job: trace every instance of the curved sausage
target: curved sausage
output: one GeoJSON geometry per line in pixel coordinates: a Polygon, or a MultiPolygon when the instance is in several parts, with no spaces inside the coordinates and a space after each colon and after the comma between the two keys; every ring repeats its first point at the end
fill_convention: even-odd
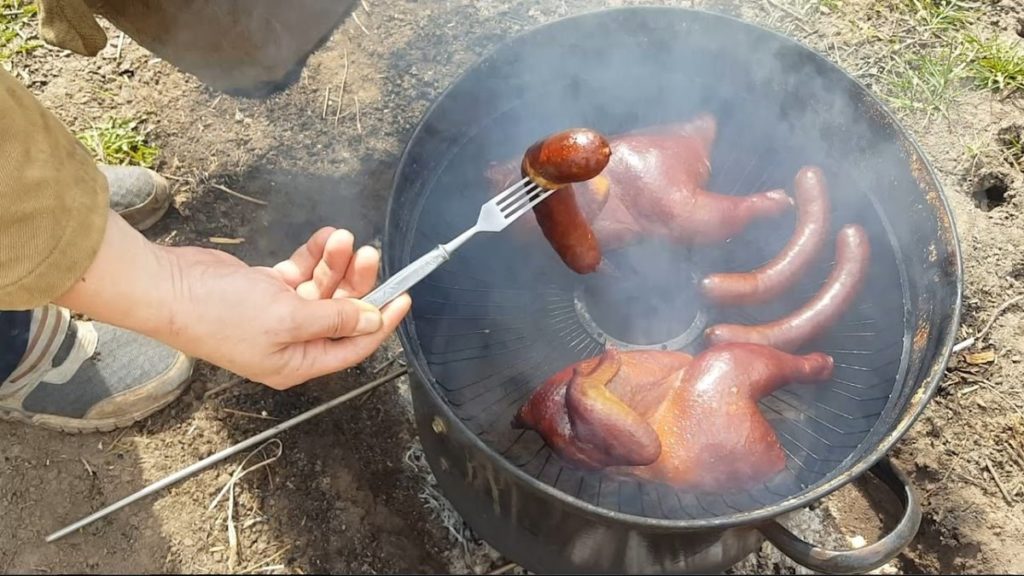
{"type": "Polygon", "coordinates": [[[597,132],[589,129],[575,128],[554,134],[535,143],[526,151],[522,163],[522,172],[536,183],[549,189],[554,189],[578,182],[584,182],[598,176],[607,165],[611,157],[611,147],[607,139],[597,132]]]}
{"type": "Polygon", "coordinates": [[[771,260],[759,268],[750,272],[712,274],[702,280],[701,289],[704,296],[719,306],[731,306],[760,304],[777,298],[794,285],[803,275],[820,252],[829,230],[831,208],[824,174],[817,167],[805,167],[797,175],[794,181],[798,217],[794,232],[786,246],[771,260]]]}
{"type": "Polygon", "coordinates": [[[783,351],[792,352],[830,328],[852,304],[864,285],[870,261],[870,243],[866,232],[860,225],[847,225],[840,230],[836,239],[836,263],[824,285],[811,301],[789,315],[773,322],[751,326],[731,324],[717,324],[705,330],[705,337],[710,345],[732,342],[743,342],[767,345],[783,351]]]}
{"type": "Polygon", "coordinates": [[[557,189],[553,194],[533,208],[538,223],[545,237],[568,267],[579,274],[586,274],[596,270],[602,259],[600,246],[587,219],[577,204],[575,192],[570,184],[592,180],[604,170],[611,156],[611,148],[607,140],[596,131],[585,129],[572,129],[555,134],[535,143],[526,151],[521,164],[521,175],[549,189],[557,189]]]}

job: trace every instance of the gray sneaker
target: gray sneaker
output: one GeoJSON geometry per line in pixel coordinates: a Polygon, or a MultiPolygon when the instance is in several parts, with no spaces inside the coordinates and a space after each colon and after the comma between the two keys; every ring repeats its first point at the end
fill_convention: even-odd
{"type": "Polygon", "coordinates": [[[72,320],[69,310],[53,305],[34,310],[26,350],[18,366],[8,378],[0,384],[0,418],[25,422],[47,428],[72,433],[107,431],[126,426],[142,419],[172,402],[184,391],[190,380],[194,361],[180,352],[139,334],[101,323],[72,320]]]}
{"type": "Polygon", "coordinates": [[[108,181],[110,206],[135,228],[139,230],[145,230],[157,222],[167,212],[171,199],[169,183],[161,176],[155,172],[146,168],[134,166],[98,165],[99,170],[104,173],[108,181]]]}

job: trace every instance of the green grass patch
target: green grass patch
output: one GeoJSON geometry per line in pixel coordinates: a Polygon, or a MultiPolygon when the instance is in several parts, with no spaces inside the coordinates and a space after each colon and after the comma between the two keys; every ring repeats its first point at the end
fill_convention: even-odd
{"type": "Polygon", "coordinates": [[[885,96],[893,106],[910,112],[923,113],[929,117],[937,114],[945,115],[949,106],[959,93],[964,82],[970,72],[969,60],[962,49],[947,49],[932,53],[913,54],[896,58],[884,78],[885,96]]]}
{"type": "Polygon", "coordinates": [[[31,0],[0,0],[0,61],[5,61],[17,54],[27,54],[42,46],[42,42],[37,41],[36,20],[38,8],[31,0]]]}
{"type": "Polygon", "coordinates": [[[925,30],[936,33],[950,32],[963,29],[973,23],[979,15],[979,4],[975,2],[969,2],[961,0],[902,0],[904,10],[911,14],[919,26],[925,30]]]}
{"type": "Polygon", "coordinates": [[[843,0],[818,0],[818,8],[834,12],[842,10],[843,0]]]}
{"type": "Polygon", "coordinates": [[[966,38],[967,43],[974,48],[974,52],[972,73],[979,85],[987,89],[1001,92],[1008,91],[1013,91],[1024,88],[1024,52],[1018,44],[1009,42],[997,37],[982,38],[969,34],[966,38]]]}
{"type": "Polygon", "coordinates": [[[124,118],[111,118],[78,134],[78,140],[91,151],[98,162],[106,164],[131,165],[151,167],[160,150],[148,142],[147,137],[149,130],[144,128],[140,120],[124,118]]]}

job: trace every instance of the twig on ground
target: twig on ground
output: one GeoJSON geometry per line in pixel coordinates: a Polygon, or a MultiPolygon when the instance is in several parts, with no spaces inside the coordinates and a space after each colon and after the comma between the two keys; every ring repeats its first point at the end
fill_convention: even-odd
{"type": "Polygon", "coordinates": [[[380,366],[373,370],[373,374],[377,374],[388,368],[398,360],[398,356],[394,356],[380,366]]]}
{"type": "Polygon", "coordinates": [[[953,471],[962,458],[965,452],[959,452],[956,457],[945,473],[936,485],[936,486],[926,492],[926,496],[930,495],[940,485],[945,483],[949,476],[953,471]]]}
{"type": "Polygon", "coordinates": [[[277,560],[290,549],[290,545],[286,545],[270,556],[241,570],[242,573],[260,570],[267,570],[273,567],[266,565],[277,560]]]}
{"type": "Polygon", "coordinates": [[[80,461],[82,462],[86,469],[90,476],[96,476],[95,472],[84,458],[85,457],[80,457],[80,461]]]}
{"type": "Polygon", "coordinates": [[[489,575],[501,575],[507,573],[519,565],[514,562],[510,562],[493,571],[486,573],[489,575]]]}
{"type": "Polygon", "coordinates": [[[956,344],[953,348],[953,352],[957,353],[972,346],[976,343],[984,338],[993,326],[996,321],[1008,308],[1024,299],[1024,295],[1018,295],[1002,304],[998,307],[982,330],[976,335],[966,339],[956,344]]]}
{"type": "Polygon", "coordinates": [[[329,84],[326,88],[324,101],[322,109],[322,118],[326,118],[326,116],[330,101],[330,97],[331,87],[329,84]]]}
{"type": "Polygon", "coordinates": [[[364,10],[368,13],[370,13],[370,9],[366,0],[361,0],[361,4],[364,10]]]}
{"type": "Polygon", "coordinates": [[[956,474],[960,479],[969,483],[983,490],[987,488],[985,484],[979,480],[961,472],[956,472],[956,474]]]}
{"type": "Polygon", "coordinates": [[[117,62],[119,62],[121,57],[123,44],[125,38],[125,34],[122,30],[119,35],[117,45],[115,60],[117,62]]]}
{"type": "Polygon", "coordinates": [[[339,95],[338,105],[335,114],[332,125],[337,126],[341,113],[349,69],[349,63],[347,46],[344,51],[344,70],[339,95]]]}
{"type": "Polygon", "coordinates": [[[992,476],[1001,494],[1009,505],[1013,505],[1014,501],[1013,500],[1007,491],[1000,478],[996,472],[990,461],[986,458],[984,462],[987,469],[992,476]]]}
{"type": "Polygon", "coordinates": [[[209,237],[208,241],[214,244],[232,245],[236,245],[241,244],[245,242],[245,238],[237,238],[215,237],[209,237]]]}
{"type": "Polygon", "coordinates": [[[239,193],[228,188],[222,185],[218,184],[211,183],[210,185],[215,188],[229,194],[239,198],[259,205],[266,206],[268,205],[268,202],[239,193]]]}
{"type": "Polygon", "coordinates": [[[240,383],[245,379],[240,376],[236,376],[238,377],[233,378],[227,382],[216,387],[204,393],[203,400],[207,399],[211,396],[226,389],[234,386],[240,383]]]}
{"type": "Polygon", "coordinates": [[[119,444],[121,440],[131,428],[125,428],[121,430],[121,431],[110,445],[107,447],[106,452],[111,452],[119,444]]]}
{"type": "Polygon", "coordinates": [[[227,408],[220,408],[224,411],[233,414],[266,420],[279,421],[280,419],[275,417],[259,414],[238,410],[227,408]]]}
{"type": "Polygon", "coordinates": [[[235,486],[240,478],[252,471],[271,464],[281,456],[283,449],[282,443],[278,439],[274,438],[262,444],[247,455],[240,463],[231,477],[210,504],[207,510],[212,510],[226,493],[228,494],[227,529],[229,549],[228,560],[228,569],[233,572],[239,558],[237,532],[233,517],[235,486]],[[262,452],[269,444],[276,444],[278,449],[276,454],[268,457],[256,464],[244,469],[245,464],[255,455],[262,452]]]}
{"type": "Polygon", "coordinates": [[[361,135],[363,131],[362,129],[361,122],[360,108],[359,103],[358,96],[354,96],[355,107],[356,115],[356,120],[357,130],[361,135]]]}
{"type": "Polygon", "coordinates": [[[997,396],[1011,408],[1024,420],[1024,411],[1006,396],[992,383],[986,380],[980,380],[979,383],[987,389],[994,393],[997,396]]]}
{"type": "Polygon", "coordinates": [[[361,22],[358,18],[357,14],[353,13],[352,15],[353,19],[356,23],[362,30],[365,34],[370,35],[370,33],[367,29],[361,22]]]}

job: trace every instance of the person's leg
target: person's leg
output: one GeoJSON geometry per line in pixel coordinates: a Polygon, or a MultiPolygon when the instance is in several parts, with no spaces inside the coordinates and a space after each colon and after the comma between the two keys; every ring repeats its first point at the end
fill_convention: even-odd
{"type": "Polygon", "coordinates": [[[18,365],[27,347],[32,315],[32,311],[0,311],[0,382],[6,380],[18,365]]]}
{"type": "Polygon", "coordinates": [[[67,309],[50,305],[32,311],[25,348],[16,366],[0,383],[0,418],[28,423],[66,432],[108,431],[131,424],[166,406],[181,394],[189,383],[194,361],[183,354],[147,337],[102,323],[74,320],[67,309]]]}
{"type": "MultiPolygon", "coordinates": [[[[165,406],[176,398],[187,386],[194,362],[182,354],[145,337],[104,324],[72,320],[68,310],[54,306],[46,306],[30,311],[0,311],[0,418],[21,421],[68,432],[104,431],[131,424],[165,406]]],[[[169,184],[155,172],[141,167],[100,165],[99,169],[107,178],[110,206],[137,229],[144,230],[157,221],[170,206],[169,184]]]]}

